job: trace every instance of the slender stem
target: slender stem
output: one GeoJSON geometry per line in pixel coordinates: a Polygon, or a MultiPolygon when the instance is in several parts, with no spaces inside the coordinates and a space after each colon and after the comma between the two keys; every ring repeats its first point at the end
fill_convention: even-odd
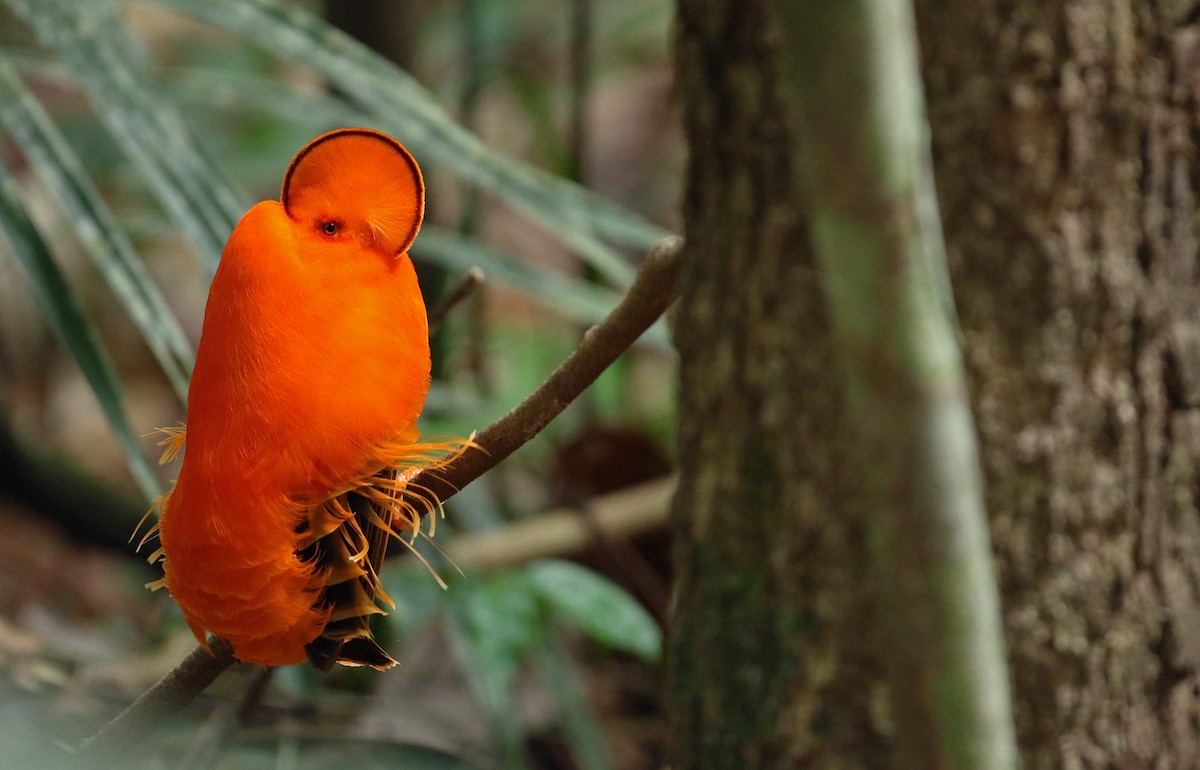
{"type": "Polygon", "coordinates": [[[485,281],[485,275],[482,269],[478,267],[472,267],[440,302],[428,314],[429,335],[433,335],[451,311],[457,306],[472,295],[475,291],[485,281]]]}
{"type": "Polygon", "coordinates": [[[891,664],[891,697],[901,766],[962,770],[1010,770],[1017,765],[1008,678],[1004,659],[997,587],[993,577],[977,450],[957,335],[933,182],[911,0],[810,0],[779,5],[800,127],[797,149],[813,238],[844,372],[846,405],[855,434],[870,513],[871,557],[886,657],[891,664]]]}
{"type": "Polygon", "coordinates": [[[630,539],[667,525],[670,503],[676,487],[676,479],[668,477],[591,498],[580,508],[563,508],[551,510],[499,527],[457,535],[450,550],[454,561],[465,571],[482,571],[509,568],[538,559],[576,554],[595,544],[598,537],[630,539]]]}
{"type": "MultiPolygon", "coordinates": [[[[665,312],[676,296],[683,258],[682,239],[671,237],[661,242],[650,251],[632,286],[609,316],[587,333],[576,350],[520,405],[474,437],[481,450],[462,453],[436,472],[419,473],[409,484],[427,489],[444,502],[540,432],[543,428],[583,391],[665,312]]],[[[211,655],[198,646],[177,667],[80,747],[79,756],[89,761],[131,748],[164,720],[193,701],[224,670],[236,661],[227,642],[210,637],[211,655]]]]}
{"type": "Polygon", "coordinates": [[[420,473],[410,483],[411,488],[428,490],[440,500],[445,501],[535,436],[589,386],[662,315],[674,300],[683,261],[681,238],[666,238],[651,249],[627,293],[604,321],[587,332],[574,352],[529,396],[519,406],[473,437],[482,451],[466,451],[445,467],[420,473]]]}

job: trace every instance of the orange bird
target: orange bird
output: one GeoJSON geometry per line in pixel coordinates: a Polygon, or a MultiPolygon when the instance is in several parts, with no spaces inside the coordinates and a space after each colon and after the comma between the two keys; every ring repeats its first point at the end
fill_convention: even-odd
{"type": "Polygon", "coordinates": [[[337,130],[314,139],[295,156],[284,178],[280,200],[254,205],[233,229],[211,286],[189,396],[186,428],[168,430],[164,463],[187,446],[177,483],[159,504],[161,548],[150,557],[163,563],[162,585],[174,596],[196,638],[204,645],[206,630],[230,642],[238,660],[273,666],[309,661],[322,671],[337,663],[387,668],[396,662],[373,640],[366,620],[388,600],[377,576],[389,539],[405,530],[420,535],[421,514],[438,505],[433,499],[420,511],[400,498],[406,481],[434,455],[463,442],[421,443],[416,425],[431,379],[426,309],[407,250],[418,233],[424,210],[424,187],[418,165],[401,144],[383,133],[358,128],[337,130]]]}

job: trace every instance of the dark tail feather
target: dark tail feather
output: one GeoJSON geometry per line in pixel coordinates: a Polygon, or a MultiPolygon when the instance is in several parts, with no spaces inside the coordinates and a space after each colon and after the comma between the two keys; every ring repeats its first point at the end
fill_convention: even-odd
{"type": "Polygon", "coordinates": [[[308,659],[317,670],[329,671],[335,663],[351,666],[367,665],[382,671],[396,665],[396,661],[373,640],[369,626],[369,615],[385,613],[376,603],[377,598],[388,600],[380,585],[376,571],[383,561],[389,535],[375,526],[381,512],[372,510],[373,502],[351,491],[313,513],[321,519],[312,518],[303,524],[300,534],[315,533],[315,539],[297,554],[303,559],[312,560],[325,575],[326,586],[319,603],[330,610],[330,619],[320,635],[305,646],[308,659]]]}
{"type": "Polygon", "coordinates": [[[353,618],[348,620],[331,623],[320,636],[306,646],[306,652],[309,660],[313,667],[322,672],[330,670],[335,663],[350,666],[369,666],[378,670],[385,670],[398,663],[375,642],[366,626],[366,618],[353,618]]]}

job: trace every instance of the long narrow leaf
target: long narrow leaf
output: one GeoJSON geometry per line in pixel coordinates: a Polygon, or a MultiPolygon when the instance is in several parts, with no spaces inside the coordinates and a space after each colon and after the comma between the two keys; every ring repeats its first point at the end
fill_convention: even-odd
{"type": "MultiPolygon", "coordinates": [[[[584,324],[595,323],[609,313],[619,297],[616,292],[531,267],[516,256],[433,226],[425,226],[413,250],[422,259],[461,270],[476,266],[484,270],[489,280],[508,284],[525,292],[569,320],[584,324]]],[[[364,123],[370,116],[324,92],[302,92],[267,79],[223,71],[182,69],[169,73],[161,95],[180,104],[193,104],[205,108],[215,107],[239,113],[252,110],[264,111],[292,121],[364,123]]],[[[664,349],[670,348],[664,326],[659,323],[638,342],[664,349]]],[[[54,66],[54,60],[28,55],[21,60],[27,65],[41,70],[54,66]]],[[[11,52],[0,47],[0,57],[11,52]]],[[[60,70],[59,77],[69,74],[60,70]]]]}
{"type": "MultiPolygon", "coordinates": [[[[528,266],[516,257],[486,246],[476,240],[460,236],[441,228],[431,226],[423,228],[413,247],[414,253],[421,257],[458,270],[466,270],[474,266],[482,268],[488,277],[520,288],[569,320],[589,324],[602,320],[616,304],[620,296],[614,291],[589,285],[581,280],[574,280],[551,271],[528,266]]],[[[658,343],[665,343],[665,339],[654,339],[658,343]]]]}
{"type": "Polygon", "coordinates": [[[193,356],[190,346],[177,320],[125,234],[119,227],[79,160],[41,106],[28,91],[14,68],[0,57],[0,119],[39,176],[68,214],[74,233],[129,314],[159,362],[180,400],[185,402],[193,356]]]}
{"type": "Polygon", "coordinates": [[[44,315],[78,364],[98,398],[102,408],[124,452],[135,480],[148,499],[153,499],[160,494],[159,486],[127,418],[120,381],[105,351],[75,300],[64,278],[51,257],[45,242],[32,223],[22,204],[20,192],[7,168],[0,162],[0,229],[8,241],[14,256],[28,273],[35,297],[44,315]]]}
{"type": "Polygon", "coordinates": [[[610,201],[575,184],[523,164],[490,149],[449,117],[433,96],[404,71],[304,10],[272,0],[155,0],[255,42],[279,56],[313,66],[352,100],[380,118],[414,150],[505,200],[573,248],[612,282],[623,289],[632,279],[633,269],[602,242],[605,237],[619,244],[644,250],[669,233],[610,201]]]}
{"type": "Polygon", "coordinates": [[[567,319],[586,324],[596,323],[610,313],[619,298],[615,292],[573,280],[547,269],[530,267],[515,257],[471,239],[441,228],[432,226],[423,228],[413,247],[414,253],[423,259],[462,271],[475,267],[481,268],[489,279],[509,284],[521,289],[567,319]]]}
{"type": "Polygon", "coordinates": [[[215,265],[229,231],[244,208],[239,197],[202,154],[179,115],[169,103],[156,98],[149,71],[136,40],[128,34],[112,0],[5,0],[34,30],[42,42],[54,49],[83,86],[97,112],[123,150],[144,175],[175,222],[194,245],[204,264],[211,270],[215,265]]]}
{"type": "Polygon", "coordinates": [[[161,97],[182,105],[192,105],[205,111],[215,109],[239,115],[263,113],[310,126],[347,125],[363,125],[374,119],[368,112],[325,91],[305,90],[263,77],[214,68],[174,68],[166,71],[159,87],[161,97]]]}

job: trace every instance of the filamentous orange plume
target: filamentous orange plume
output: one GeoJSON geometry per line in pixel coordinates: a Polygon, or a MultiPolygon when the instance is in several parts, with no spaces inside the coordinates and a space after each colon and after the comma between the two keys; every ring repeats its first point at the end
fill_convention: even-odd
{"type": "Polygon", "coordinates": [[[160,504],[159,548],[164,585],[178,602],[193,633],[204,644],[206,630],[231,642],[237,659],[270,666],[310,661],[322,671],[337,663],[387,668],[395,662],[372,638],[366,620],[388,601],[377,575],[389,538],[420,533],[421,513],[398,496],[415,471],[455,444],[420,442],[416,423],[429,386],[430,364],[426,311],[407,250],[421,227],[424,205],[423,180],[413,157],[392,137],[367,129],[341,129],[316,138],[298,153],[284,177],[280,201],[264,201],[251,208],[233,230],[211,287],[190,391],[186,428],[169,432],[166,457],[187,446],[178,480],[160,504]]]}

